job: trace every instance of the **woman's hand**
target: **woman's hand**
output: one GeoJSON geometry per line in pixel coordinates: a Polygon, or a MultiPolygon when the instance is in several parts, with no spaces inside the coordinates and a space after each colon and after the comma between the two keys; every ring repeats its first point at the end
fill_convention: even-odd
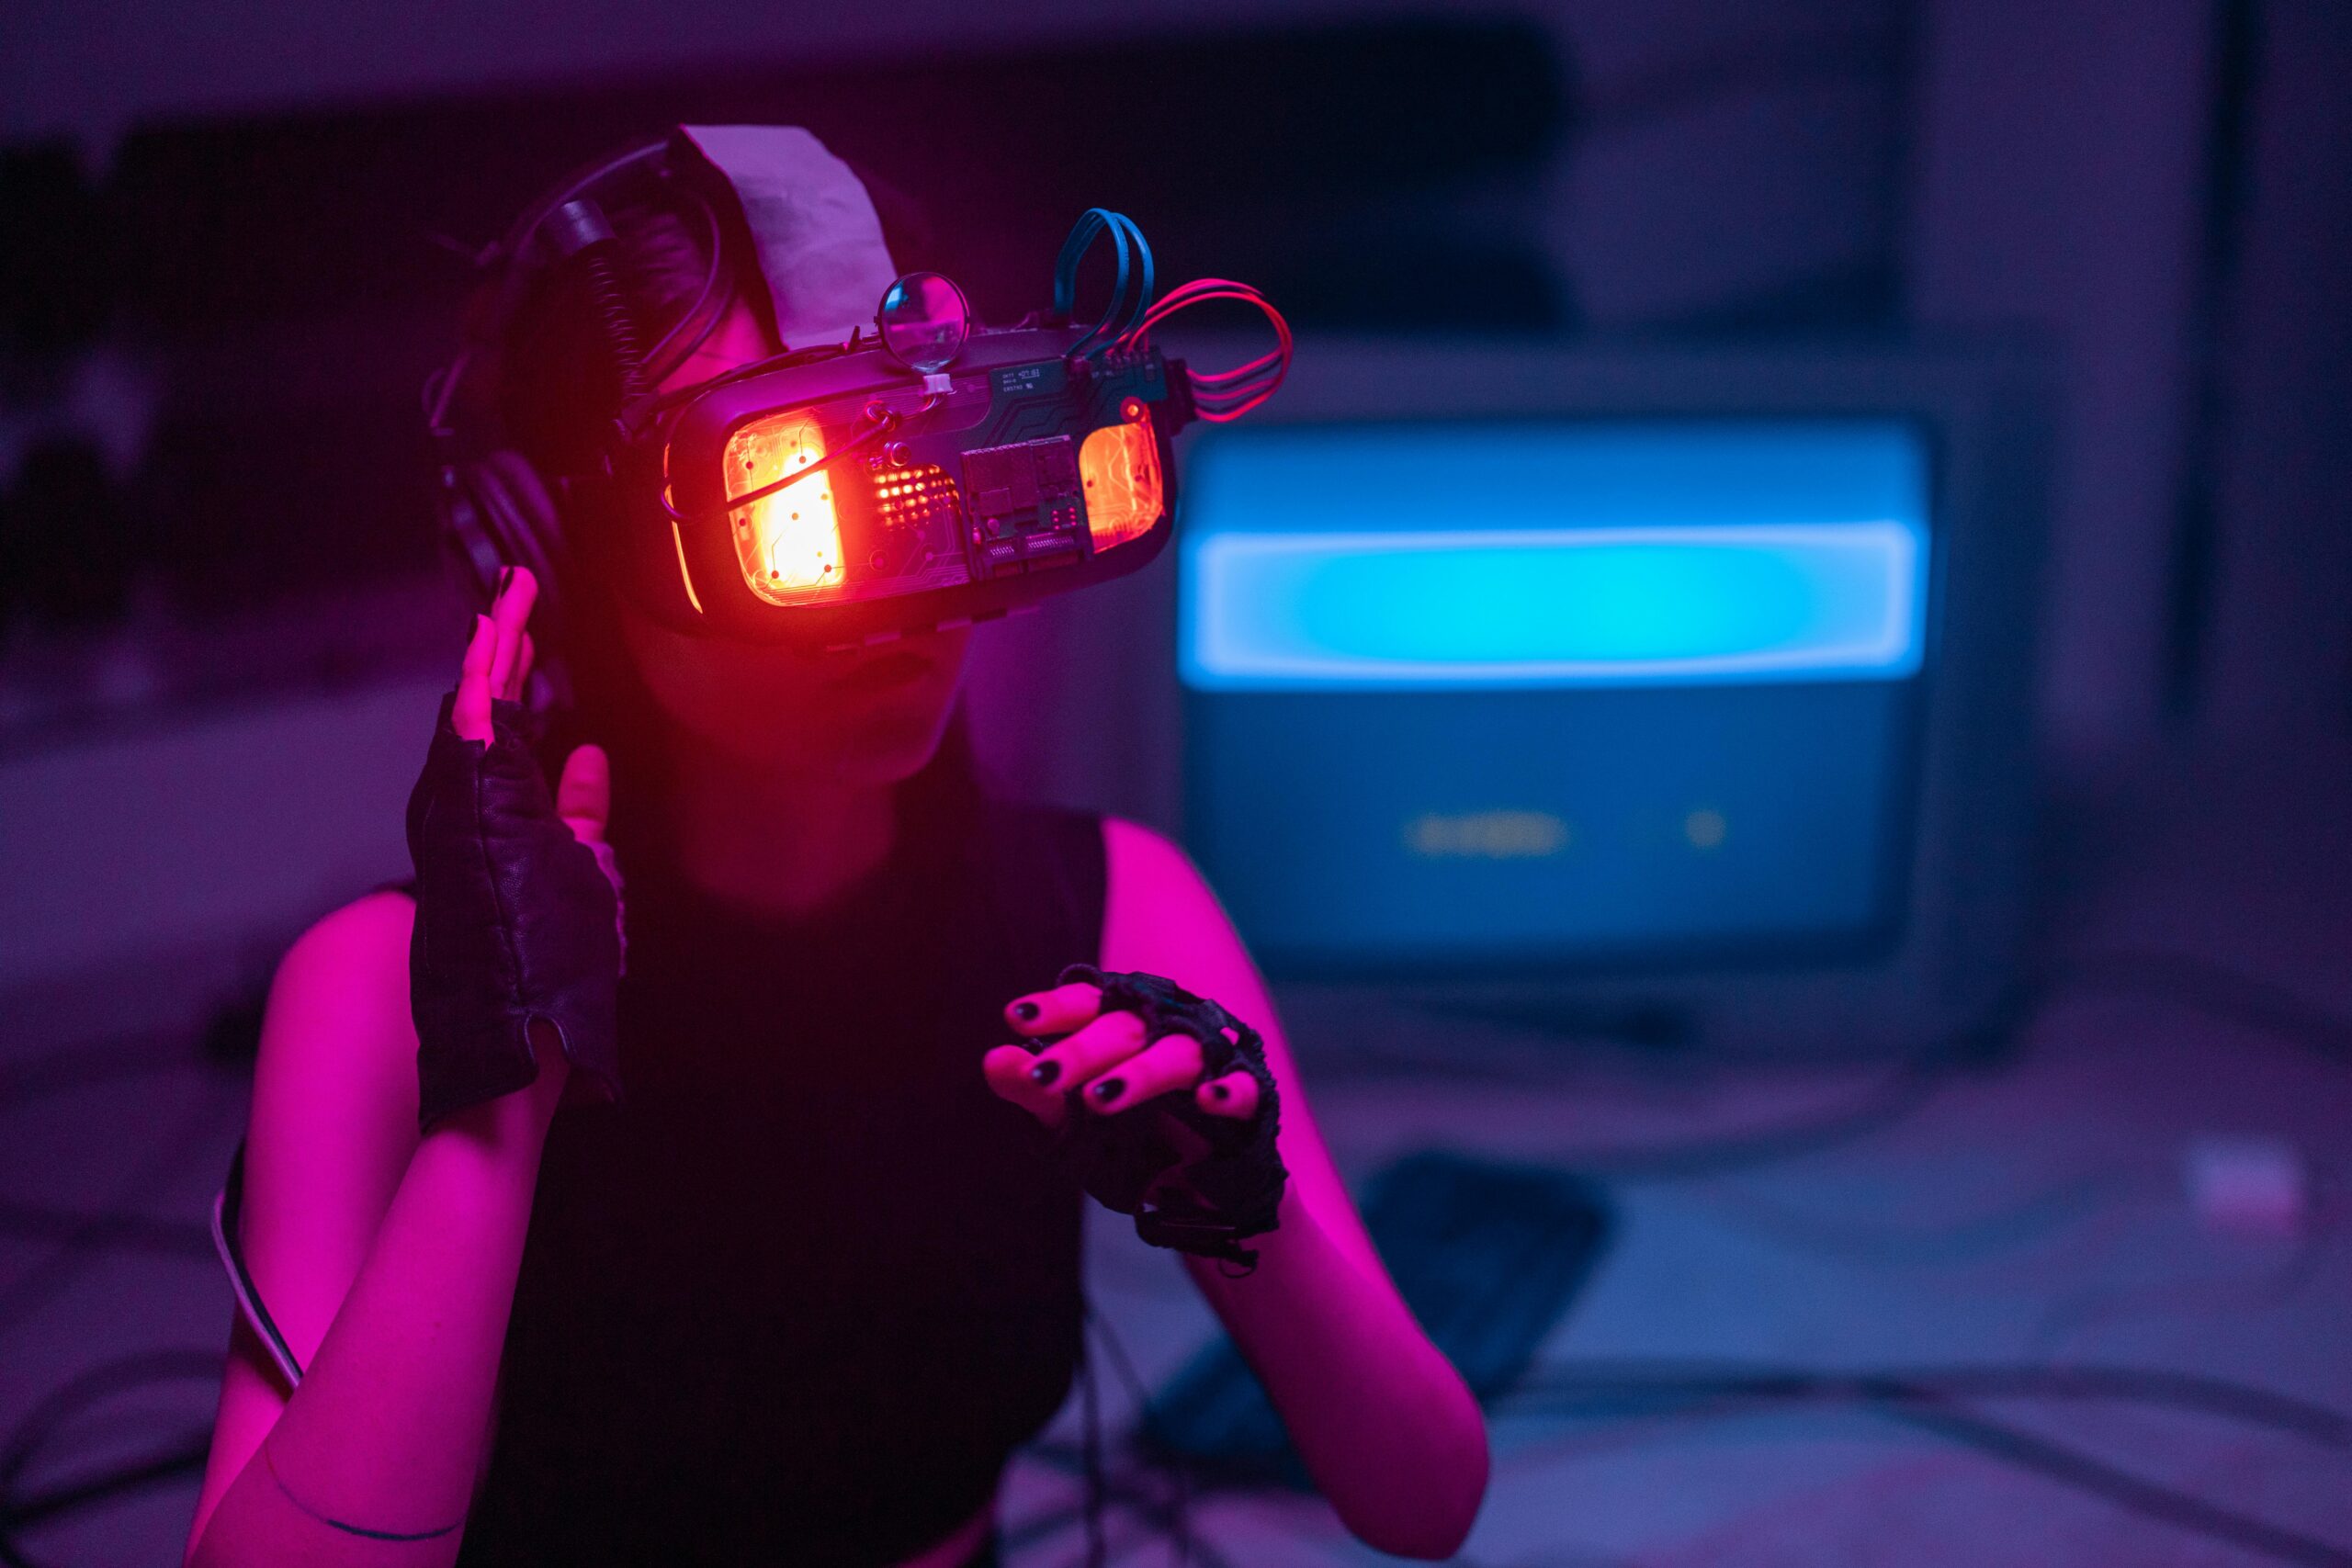
{"type": "Polygon", "coordinates": [[[526,625],[537,590],[529,571],[512,569],[488,615],[480,616],[409,806],[407,836],[417,875],[417,912],[411,950],[412,1003],[419,1039],[420,1120],[427,1128],[450,1111],[514,1092],[539,1080],[541,1059],[556,1052],[604,1099],[618,1097],[616,998],[621,958],[618,876],[602,836],[609,810],[609,774],[603,751],[590,745],[571,752],[552,799],[525,739],[519,697],[534,655],[526,625]]]}
{"type": "Polygon", "coordinates": [[[1217,1005],[1155,975],[1110,973],[1075,964],[1054,989],[1017,998],[1005,1010],[1011,1027],[1032,1041],[1065,1035],[1051,1044],[1007,1044],[986,1054],[982,1070],[993,1090],[1057,1131],[1061,1157],[1092,1196],[1111,1209],[1136,1216],[1138,1235],[1148,1243],[1247,1265],[1256,1258],[1237,1241],[1275,1228],[1286,1175],[1277,1148],[1278,1095],[1258,1032],[1217,1005]]]}
{"type": "MultiPolygon", "coordinates": [[[[492,699],[518,704],[534,664],[535,646],[526,626],[537,594],[535,576],[526,568],[510,569],[487,615],[477,615],[474,634],[463,656],[452,709],[452,727],[460,738],[487,744],[495,739],[492,716],[492,699]]],[[[579,841],[589,847],[617,897],[623,891],[619,871],[605,835],[610,810],[609,761],[601,747],[586,743],[568,754],[555,795],[556,809],[579,841]]]]}
{"type": "Polygon", "coordinates": [[[1102,987],[1082,980],[1018,998],[1004,1011],[1012,1032],[1033,1041],[1065,1035],[1050,1046],[1002,1044],[983,1056],[983,1072],[995,1093],[1035,1115],[1047,1128],[1062,1127],[1074,1100],[1094,1114],[1109,1115],[1177,1091],[1188,1090],[1201,1112],[1243,1122],[1256,1116],[1260,1100],[1258,1081],[1244,1068],[1204,1081],[1204,1044],[1188,1034],[1170,1034],[1147,1043],[1142,1017],[1130,1010],[1102,1011],[1102,987]]]}

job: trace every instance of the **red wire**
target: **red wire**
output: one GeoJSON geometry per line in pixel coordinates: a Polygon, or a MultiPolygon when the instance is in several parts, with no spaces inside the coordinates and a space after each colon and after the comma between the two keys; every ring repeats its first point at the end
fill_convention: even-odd
{"type": "Polygon", "coordinates": [[[1278,348],[1257,359],[1227,371],[1197,375],[1194,379],[1213,383],[1232,384],[1286,358],[1282,349],[1278,348]]]}
{"type": "Polygon", "coordinates": [[[1205,400],[1213,402],[1226,400],[1247,395],[1264,386],[1279,384],[1282,378],[1279,371],[1269,371],[1259,376],[1240,380],[1203,384],[1195,379],[1194,389],[1196,400],[1205,400]]]}
{"type": "Polygon", "coordinates": [[[1200,418],[1214,423],[1226,423],[1237,420],[1261,404],[1272,395],[1275,389],[1271,386],[1246,400],[1230,406],[1219,405],[1214,408],[1197,405],[1195,411],[1200,418]]]}
{"type": "Polygon", "coordinates": [[[1190,372],[1196,411],[1202,419],[1219,423],[1235,421],[1270,398],[1286,376],[1294,348],[1293,335],[1283,317],[1252,287],[1226,279],[1203,277],[1173,288],[1150,306],[1137,322],[1115,345],[1122,350],[1134,351],[1146,347],[1150,328],[1182,310],[1208,300],[1229,299],[1252,305],[1263,312],[1276,332],[1278,345],[1255,360],[1218,372],[1190,372]]]}
{"type": "Polygon", "coordinates": [[[1267,314],[1286,344],[1289,338],[1288,329],[1280,315],[1253,288],[1219,279],[1201,279],[1171,291],[1147,310],[1144,317],[1122,343],[1126,346],[1139,345],[1151,325],[1193,304],[1214,299],[1235,299],[1256,306],[1267,314]]]}

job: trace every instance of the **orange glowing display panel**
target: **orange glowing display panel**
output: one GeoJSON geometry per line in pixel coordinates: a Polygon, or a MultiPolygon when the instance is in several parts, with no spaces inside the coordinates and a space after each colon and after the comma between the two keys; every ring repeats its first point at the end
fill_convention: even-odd
{"type": "MultiPolygon", "coordinates": [[[[844,582],[842,541],[833,498],[833,474],[826,470],[729,512],[729,525],[746,583],[757,596],[770,604],[786,606],[821,603],[839,597],[844,582]]],[[[723,458],[729,498],[766,487],[820,459],[824,451],[821,429],[804,412],[797,412],[752,421],[736,431],[727,442],[723,458]]]]}
{"type": "Polygon", "coordinates": [[[1152,428],[1139,404],[1125,423],[1102,426],[1084,437],[1079,459],[1092,543],[1098,551],[1145,535],[1159,518],[1163,509],[1164,488],[1152,428]]]}

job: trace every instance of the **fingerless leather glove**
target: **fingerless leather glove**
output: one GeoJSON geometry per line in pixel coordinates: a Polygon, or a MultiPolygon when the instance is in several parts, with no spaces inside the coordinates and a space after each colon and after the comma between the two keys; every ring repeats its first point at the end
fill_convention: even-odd
{"type": "Polygon", "coordinates": [[[1240,1239],[1275,1230],[1287,1175],[1277,1150],[1279,1098],[1260,1033],[1214,1001],[1195,995],[1162,976],[1077,964],[1063,970],[1058,984],[1087,983],[1102,988],[1102,1011],[1134,1011],[1144,1022],[1147,1042],[1179,1032],[1200,1042],[1204,1064],[1204,1082],[1242,1068],[1257,1081],[1259,1096],[1255,1115],[1246,1121],[1203,1111],[1190,1092],[1167,1094],[1114,1114],[1070,1114],[1058,1145],[1062,1157],[1091,1195],[1113,1211],[1135,1215],[1137,1235],[1148,1244],[1251,1268],[1257,1254],[1238,1245],[1240,1239]],[[1167,1126],[1172,1119],[1207,1144],[1208,1152],[1187,1163],[1167,1126]]]}
{"type": "Polygon", "coordinates": [[[486,744],[459,738],[452,726],[453,694],[443,702],[428,755],[407,806],[406,834],[416,879],[416,911],[410,954],[413,1012],[419,1041],[420,1122],[425,1129],[451,1111],[523,1089],[536,1079],[539,1066],[527,1036],[534,1019],[551,1023],[568,1059],[594,1093],[617,1100],[616,985],[621,963],[616,892],[592,852],[561,818],[523,733],[523,708],[508,701],[491,704],[494,739],[486,744]]]}

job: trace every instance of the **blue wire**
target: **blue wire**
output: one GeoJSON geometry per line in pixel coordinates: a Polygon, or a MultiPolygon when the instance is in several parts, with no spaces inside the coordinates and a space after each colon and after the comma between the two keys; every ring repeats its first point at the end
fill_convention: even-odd
{"type": "Polygon", "coordinates": [[[1066,319],[1074,310],[1078,266],[1098,235],[1107,231],[1113,241],[1116,270],[1111,300],[1103,315],[1069,351],[1072,355],[1098,354],[1138,322],[1153,298],[1154,265],[1150,249],[1137,226],[1124,215],[1102,208],[1089,209],[1075,224],[1057,260],[1054,299],[1056,311],[1066,319]],[[1140,288],[1132,301],[1127,295],[1131,270],[1130,243],[1140,258],[1140,288]]]}
{"type": "Polygon", "coordinates": [[[1110,325],[1125,298],[1130,270],[1130,249],[1126,232],[1107,209],[1088,209],[1066,243],[1057,275],[1056,302],[1057,310],[1067,315],[1075,306],[1077,267],[1099,233],[1108,231],[1114,247],[1116,272],[1111,299],[1103,316],[1068,350],[1072,356],[1083,355],[1110,325]]]}
{"type": "Polygon", "coordinates": [[[1134,329],[1150,306],[1155,293],[1153,254],[1138,225],[1123,214],[1112,213],[1111,217],[1131,235],[1141,259],[1141,280],[1133,305],[1114,337],[1122,337],[1134,329]]]}
{"type": "Polygon", "coordinates": [[[1066,319],[1075,306],[1076,265],[1095,235],[1106,223],[1104,209],[1090,209],[1077,220],[1066,240],[1056,263],[1054,292],[1054,309],[1066,319]]]}

